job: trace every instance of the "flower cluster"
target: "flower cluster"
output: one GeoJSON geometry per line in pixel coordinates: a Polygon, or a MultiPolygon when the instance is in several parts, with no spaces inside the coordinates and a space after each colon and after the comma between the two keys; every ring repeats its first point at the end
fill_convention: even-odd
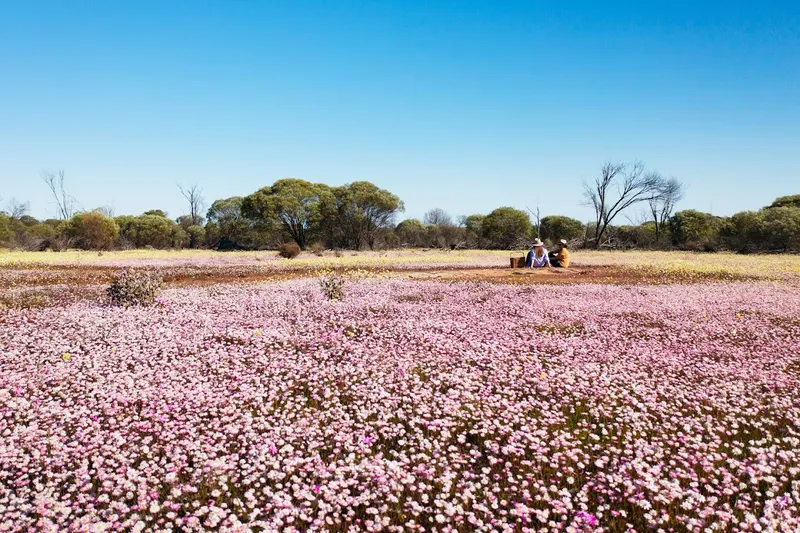
{"type": "Polygon", "coordinates": [[[492,285],[483,283],[366,279],[350,286],[342,302],[330,303],[310,278],[273,283],[182,287],[163,290],[161,306],[112,308],[87,301],[43,308],[4,311],[0,316],[0,531],[423,531],[619,532],[631,531],[792,532],[800,531],[800,293],[793,285],[773,282],[647,286],[587,285],[492,285]]]}

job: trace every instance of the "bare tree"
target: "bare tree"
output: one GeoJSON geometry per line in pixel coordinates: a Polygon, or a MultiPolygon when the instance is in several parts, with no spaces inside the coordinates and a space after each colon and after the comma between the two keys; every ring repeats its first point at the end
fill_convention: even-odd
{"type": "Polygon", "coordinates": [[[660,184],[659,190],[652,196],[648,200],[649,207],[651,218],[655,224],[655,237],[657,245],[660,241],[661,234],[669,221],[676,204],[684,197],[685,187],[677,178],[673,177],[666,179],[659,176],[660,184]]]}
{"type": "Polygon", "coordinates": [[[185,189],[180,183],[178,187],[185,199],[189,202],[190,210],[190,214],[192,225],[202,225],[202,213],[206,206],[205,200],[202,194],[202,190],[195,184],[185,189]]]}
{"type": "Polygon", "coordinates": [[[661,189],[662,177],[656,173],[645,173],[645,168],[642,162],[637,161],[631,164],[613,163],[608,162],[602,167],[600,176],[592,182],[584,181],[584,190],[585,204],[593,207],[595,214],[595,248],[599,248],[603,237],[610,223],[624,210],[637,203],[648,200],[661,189]]]}
{"type": "Polygon", "coordinates": [[[114,218],[115,214],[115,209],[112,204],[107,204],[107,205],[96,208],[94,211],[99,213],[106,217],[110,218],[114,218]]]}
{"type": "Polygon", "coordinates": [[[58,217],[63,220],[68,220],[74,215],[77,208],[77,203],[75,199],[67,193],[64,185],[65,177],[65,173],[63,169],[59,169],[56,173],[48,170],[43,170],[41,176],[44,181],[50,190],[56,203],[58,211],[58,217]]]}
{"type": "Polygon", "coordinates": [[[23,202],[17,201],[14,197],[8,202],[7,213],[9,218],[18,220],[29,213],[30,205],[28,202],[23,202]]]}
{"type": "Polygon", "coordinates": [[[541,222],[540,209],[537,203],[537,207],[535,211],[532,210],[526,206],[527,211],[534,217],[537,231],[537,239],[541,240],[541,222]]]}
{"type": "Polygon", "coordinates": [[[423,223],[427,225],[432,225],[440,227],[448,227],[453,226],[452,218],[447,212],[440,208],[434,208],[424,214],[423,223]]]}

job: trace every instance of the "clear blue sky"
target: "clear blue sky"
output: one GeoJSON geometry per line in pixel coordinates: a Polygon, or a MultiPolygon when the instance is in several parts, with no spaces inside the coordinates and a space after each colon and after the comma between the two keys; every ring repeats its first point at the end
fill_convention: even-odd
{"type": "Polygon", "coordinates": [[[86,209],[111,204],[119,214],[162,208],[175,218],[187,210],[175,183],[200,184],[208,200],[247,194],[284,176],[333,184],[367,179],[398,194],[406,202],[408,217],[421,217],[429,208],[442,207],[454,215],[486,212],[501,205],[541,207],[543,213],[589,219],[589,210],[581,205],[581,178],[592,177],[605,160],[643,159],[650,168],[683,180],[690,187],[680,207],[710,210],[721,215],[761,207],[779,195],[800,193],[800,2],[624,1],[604,2],[470,1],[167,1],[93,2],[0,0],[0,197],[30,201],[35,217],[56,214],[39,175],[42,169],[65,168],[68,188],[86,209]]]}

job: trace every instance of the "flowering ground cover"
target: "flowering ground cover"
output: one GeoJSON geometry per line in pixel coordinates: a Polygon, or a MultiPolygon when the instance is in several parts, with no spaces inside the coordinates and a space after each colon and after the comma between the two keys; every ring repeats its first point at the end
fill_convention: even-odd
{"type": "MultiPolygon", "coordinates": [[[[509,257],[524,255],[524,251],[498,251],[476,250],[451,251],[429,250],[397,250],[377,252],[360,252],[344,251],[339,258],[332,252],[326,252],[320,257],[306,252],[293,261],[282,259],[274,252],[217,252],[205,250],[166,251],[154,250],[139,250],[103,253],[74,251],[66,252],[4,252],[0,249],[0,275],[16,270],[36,270],[39,276],[56,276],[60,270],[78,268],[91,272],[97,269],[116,269],[124,267],[144,267],[187,271],[224,270],[241,273],[290,272],[328,268],[387,270],[414,270],[434,268],[484,268],[509,266],[509,257]]],[[[800,276],[800,255],[741,255],[726,253],[705,253],[642,251],[619,252],[577,250],[572,252],[573,263],[585,266],[617,266],[646,271],[651,274],[676,273],[688,276],[710,274],[772,279],[800,276]]]]}
{"type": "Polygon", "coordinates": [[[781,277],[773,281],[645,285],[519,285],[378,278],[348,281],[343,301],[328,302],[314,279],[169,288],[154,307],[118,309],[94,300],[58,300],[55,305],[0,311],[0,531],[364,531],[799,531],[800,522],[800,300],[797,279],[781,277]]]}

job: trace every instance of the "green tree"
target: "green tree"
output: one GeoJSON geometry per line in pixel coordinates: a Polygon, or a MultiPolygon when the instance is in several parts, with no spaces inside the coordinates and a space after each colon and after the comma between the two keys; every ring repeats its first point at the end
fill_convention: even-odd
{"type": "Polygon", "coordinates": [[[796,195],[778,197],[768,208],[787,207],[791,207],[800,208],[800,194],[796,195]]]}
{"type": "Polygon", "coordinates": [[[763,221],[762,230],[763,240],[768,249],[785,251],[792,250],[800,250],[800,209],[793,207],[773,207],[762,211],[763,215],[763,221]]]}
{"type": "Polygon", "coordinates": [[[66,233],[69,237],[75,239],[79,247],[86,250],[102,250],[110,248],[114,244],[119,232],[119,227],[114,220],[95,211],[90,212],[82,212],[75,215],[67,222],[66,233]]]}
{"type": "Polygon", "coordinates": [[[585,226],[581,221],[565,216],[546,216],[541,219],[541,238],[553,241],[560,239],[564,239],[569,240],[578,238],[583,236],[585,231],[585,226]]]}
{"type": "Polygon", "coordinates": [[[404,204],[397,196],[367,181],[359,181],[332,189],[332,197],[326,197],[322,205],[322,212],[324,216],[324,225],[322,229],[329,241],[336,247],[359,249],[365,243],[370,249],[374,249],[378,236],[392,226],[396,214],[404,210],[404,204]]]}
{"type": "Polygon", "coordinates": [[[315,184],[299,179],[284,179],[276,181],[271,187],[265,187],[243,199],[241,207],[241,211],[243,215],[253,220],[268,223],[273,220],[277,220],[296,243],[303,249],[307,246],[312,228],[319,222],[321,215],[321,204],[326,202],[331,203],[333,199],[331,193],[330,188],[322,184],[315,184]]]}
{"type": "Polygon", "coordinates": [[[757,250],[763,246],[763,225],[764,221],[762,212],[748,211],[737,213],[722,223],[720,229],[720,237],[726,248],[742,252],[757,250]]]}
{"type": "Polygon", "coordinates": [[[413,247],[420,247],[425,246],[426,227],[417,219],[412,218],[401,221],[395,229],[395,233],[398,237],[401,245],[413,247]]]}
{"type": "Polygon", "coordinates": [[[149,246],[155,248],[164,249],[172,247],[175,240],[176,229],[180,231],[180,227],[173,221],[169,219],[158,215],[150,214],[144,214],[137,217],[117,217],[116,221],[121,226],[121,237],[137,248],[141,248],[149,246]]]}
{"type": "Polygon", "coordinates": [[[189,247],[194,249],[203,247],[205,243],[206,235],[206,229],[202,226],[192,225],[184,230],[189,238],[189,247]]]}
{"type": "Polygon", "coordinates": [[[497,249],[508,249],[525,247],[531,238],[533,227],[526,212],[509,207],[502,207],[496,209],[486,216],[481,225],[482,236],[486,239],[488,246],[497,249]]]}
{"type": "Polygon", "coordinates": [[[15,235],[10,218],[4,213],[0,211],[0,245],[7,246],[14,246],[15,235]]]}
{"type": "Polygon", "coordinates": [[[167,214],[165,211],[158,209],[154,209],[156,210],[150,210],[143,213],[143,215],[154,216],[158,216],[163,218],[167,218],[167,214]]]}
{"type": "Polygon", "coordinates": [[[671,224],[673,231],[673,239],[678,246],[693,249],[711,250],[716,246],[724,221],[718,217],[694,210],[686,210],[675,213],[671,219],[671,224]]]}

